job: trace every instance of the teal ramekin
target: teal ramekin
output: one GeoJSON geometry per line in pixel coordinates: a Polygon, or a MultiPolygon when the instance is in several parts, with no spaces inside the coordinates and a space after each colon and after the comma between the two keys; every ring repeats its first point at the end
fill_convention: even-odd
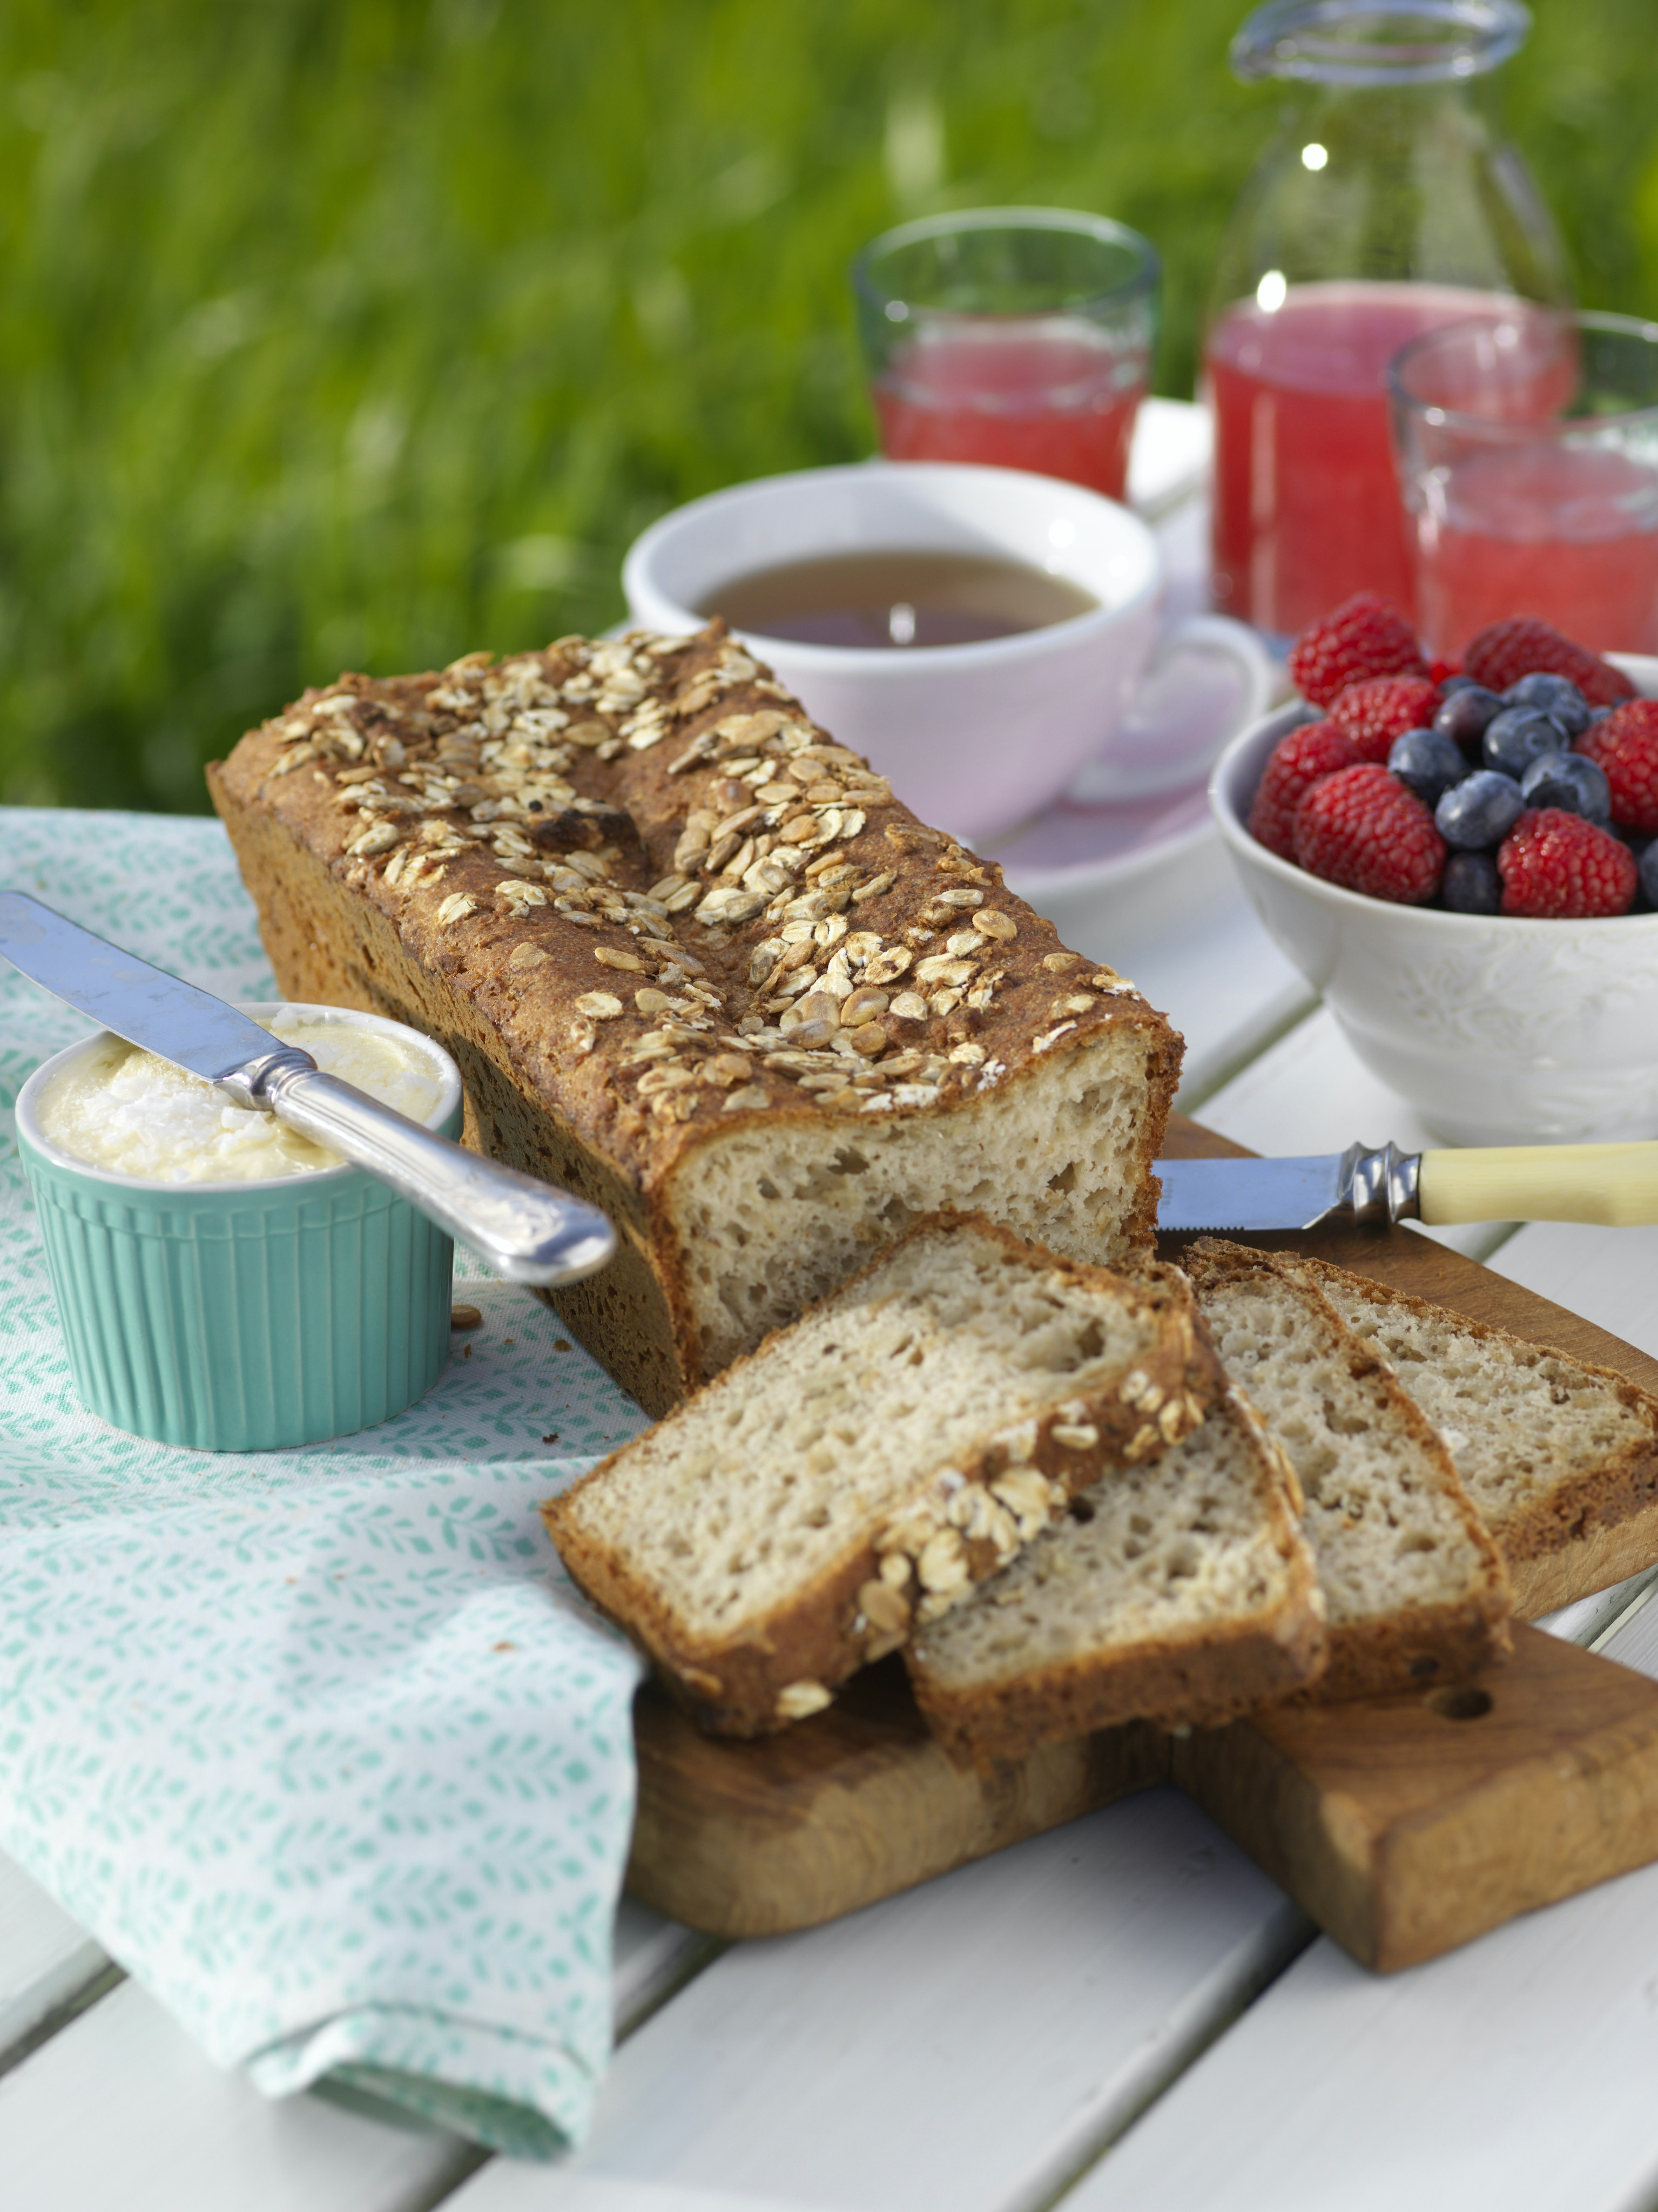
{"type": "MultiPolygon", "coordinates": [[[[106,1171],[77,1159],[46,1139],[37,1118],[40,1093],[53,1077],[111,1042],[106,1031],[45,1061],[21,1088],[15,1111],[20,1152],[30,1182],[77,1395],[90,1411],[122,1430],[167,1444],[223,1452],[293,1447],[353,1432],[389,1419],[420,1398],[442,1373],[449,1347],[453,1241],[406,1201],[355,1166],[258,1181],[169,1185],[106,1171]]],[[[378,1030],[419,1048],[440,1079],[440,1099],[428,1126],[458,1136],[464,1109],[459,1071],[443,1048],[402,1024],[352,1010],[278,1002],[246,1003],[241,1011],[264,1019],[286,1011],[378,1030]]]]}

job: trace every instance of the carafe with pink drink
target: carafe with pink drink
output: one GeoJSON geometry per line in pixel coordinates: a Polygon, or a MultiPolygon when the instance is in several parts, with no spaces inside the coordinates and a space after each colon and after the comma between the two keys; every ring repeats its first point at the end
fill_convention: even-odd
{"type": "Polygon", "coordinates": [[[1414,614],[1413,572],[1389,442],[1387,365],[1408,341],[1487,305],[1493,294],[1561,304],[1570,298],[1555,229],[1518,155],[1496,135],[1480,104],[1479,84],[1523,43],[1531,18],[1517,0],[1415,0],[1415,5],[1376,5],[1372,0],[1276,0],[1248,18],[1231,49],[1240,77],[1282,79],[1294,89],[1292,104],[1241,198],[1221,252],[1204,375],[1217,431],[1212,582],[1217,606],[1276,633],[1293,633],[1354,592],[1370,588],[1414,614]]]}

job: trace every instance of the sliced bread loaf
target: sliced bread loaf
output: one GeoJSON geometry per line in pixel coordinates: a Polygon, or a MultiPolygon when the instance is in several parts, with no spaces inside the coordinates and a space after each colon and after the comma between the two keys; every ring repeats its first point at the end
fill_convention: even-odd
{"type": "Polygon", "coordinates": [[[1199,1424],[1218,1383],[1218,1369],[1196,1334],[1189,1285],[1172,1269],[1133,1282],[1029,1246],[977,1216],[931,1217],[845,1285],[548,1505],[544,1515],[562,1559],[575,1579],[647,1651],[701,1724],[722,1733],[761,1734],[823,1708],[841,1680],[949,1607],[1011,1557],[1108,1467],[1149,1458],[1199,1424]]]}
{"type": "Polygon", "coordinates": [[[1035,1746],[1145,1717],[1169,1724],[1216,1724],[1312,1681],[1325,1663],[1324,1607],[1312,1555],[1299,1529],[1300,1492],[1287,1462],[1236,1387],[1217,1400],[1202,1426],[1151,1462],[1109,1473],[1072,1501],[1066,1515],[942,1620],[921,1630],[905,1649],[905,1663],[928,1724],[957,1759],[1020,1756],[1035,1746]]]}
{"type": "Polygon", "coordinates": [[[1530,1619],[1601,1589],[1658,1560],[1658,1401],[1618,1374],[1480,1323],[1327,1263],[1309,1261],[1306,1269],[1351,1329],[1388,1360],[1400,1382],[1436,1429],[1508,1567],[1518,1613],[1530,1619]]]}
{"type": "Polygon", "coordinates": [[[1330,1661],[1315,1697],[1346,1698],[1458,1680],[1507,1652],[1510,1595],[1500,1558],[1462,1489],[1445,1445],[1377,1354],[1349,1330],[1309,1272],[1291,1258],[1206,1238],[1192,1247],[1186,1263],[1223,1366],[1248,1395],[1293,1465],[1305,1496],[1304,1528],[1313,1549],[1327,1610],[1330,1661]]]}

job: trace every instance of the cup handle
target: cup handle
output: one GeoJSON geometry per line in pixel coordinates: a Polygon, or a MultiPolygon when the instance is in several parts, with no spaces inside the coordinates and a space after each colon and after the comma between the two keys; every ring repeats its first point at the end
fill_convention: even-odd
{"type": "Polygon", "coordinates": [[[1241,680],[1241,696],[1222,726],[1192,733],[1172,756],[1152,750],[1150,755],[1127,756],[1112,744],[1078,770],[1068,787],[1068,797],[1083,805],[1111,805],[1140,801],[1199,786],[1233,737],[1264,714],[1284,680],[1280,668],[1254,631],[1236,619],[1204,612],[1177,620],[1157,637],[1139,681],[1162,676],[1182,653],[1218,655],[1231,662],[1241,680]]]}
{"type": "Polygon", "coordinates": [[[1236,728],[1227,733],[1227,741],[1266,714],[1285,682],[1284,672],[1253,628],[1232,617],[1210,612],[1190,615],[1171,625],[1158,640],[1151,663],[1155,667],[1184,649],[1224,653],[1238,665],[1244,678],[1244,695],[1236,728]]]}

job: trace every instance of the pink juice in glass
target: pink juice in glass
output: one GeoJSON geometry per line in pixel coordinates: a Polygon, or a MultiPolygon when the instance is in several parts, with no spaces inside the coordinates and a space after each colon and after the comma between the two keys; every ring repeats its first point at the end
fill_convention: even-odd
{"type": "Polygon", "coordinates": [[[924,334],[896,352],[872,386],[884,453],[889,459],[980,464],[1025,470],[1076,482],[1117,500],[1123,496],[1135,412],[1145,383],[1145,361],[1125,351],[1108,336],[1072,324],[1012,331],[966,327],[924,334]]]}
{"type": "Polygon", "coordinates": [[[1409,616],[1414,613],[1413,568],[1392,455],[1385,370],[1393,356],[1412,337],[1491,307],[1491,294],[1442,286],[1353,281],[1292,286],[1275,310],[1246,300],[1224,311],[1209,338],[1206,366],[1218,432],[1213,533],[1215,603],[1219,609],[1273,632],[1295,633],[1358,590],[1374,590],[1409,616]]]}
{"type": "Polygon", "coordinates": [[[1446,470],[1417,520],[1418,591],[1421,622],[1436,653],[1454,659],[1487,623],[1512,616],[1537,616],[1593,651],[1658,652],[1658,471],[1612,447],[1539,446],[1475,453],[1446,470]]]}

